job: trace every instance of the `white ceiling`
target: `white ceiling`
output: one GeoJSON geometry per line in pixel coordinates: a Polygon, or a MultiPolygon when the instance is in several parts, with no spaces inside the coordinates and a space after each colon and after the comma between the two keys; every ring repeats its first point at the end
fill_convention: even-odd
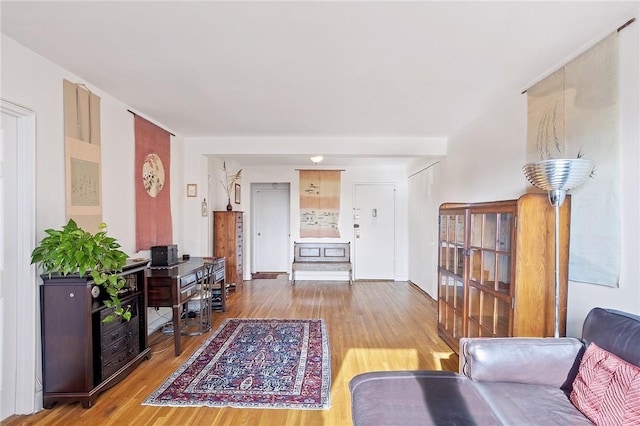
{"type": "Polygon", "coordinates": [[[638,8],[638,1],[470,2],[436,1],[255,1],[70,1],[1,1],[1,32],[80,77],[89,85],[93,85],[126,103],[134,110],[186,137],[286,136],[291,137],[447,137],[508,96],[518,93],[575,54],[631,18],[638,8]]]}

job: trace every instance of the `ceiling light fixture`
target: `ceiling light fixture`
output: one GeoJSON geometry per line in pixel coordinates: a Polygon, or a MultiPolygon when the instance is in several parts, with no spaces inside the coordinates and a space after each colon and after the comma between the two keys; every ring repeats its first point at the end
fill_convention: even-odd
{"type": "Polygon", "coordinates": [[[318,164],[323,160],[323,156],[319,155],[315,156],[310,157],[310,159],[314,164],[318,164]]]}

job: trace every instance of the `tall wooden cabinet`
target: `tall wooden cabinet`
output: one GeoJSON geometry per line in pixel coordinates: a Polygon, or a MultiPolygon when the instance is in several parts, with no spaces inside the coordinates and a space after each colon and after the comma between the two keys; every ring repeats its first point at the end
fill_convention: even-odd
{"type": "Polygon", "coordinates": [[[43,407],[50,408],[57,402],[81,402],[84,408],[89,408],[100,393],[110,388],[122,379],[144,360],[150,358],[150,349],[148,345],[146,307],[146,270],[148,261],[129,261],[121,274],[126,279],[126,285],[119,297],[123,305],[130,305],[132,314],[130,321],[117,317],[114,321],[106,323],[101,320],[113,312],[113,308],[104,307],[103,301],[107,296],[105,291],[92,295],[93,283],[90,277],[66,276],[51,277],[43,276],[44,284],[40,287],[41,303],[41,331],[43,362],[43,407]]]}
{"type": "Polygon", "coordinates": [[[213,257],[225,257],[226,277],[226,284],[232,287],[243,283],[243,212],[233,211],[214,211],[213,220],[213,257]]]}
{"type": "MultiPolygon", "coordinates": [[[[447,203],[441,205],[439,213],[438,330],[441,337],[457,352],[460,337],[550,337],[554,335],[555,313],[555,267],[554,210],[545,194],[526,194],[515,200],[471,204],[447,203]]],[[[567,294],[570,209],[570,195],[560,209],[560,322],[560,334],[565,336],[567,294]]]]}

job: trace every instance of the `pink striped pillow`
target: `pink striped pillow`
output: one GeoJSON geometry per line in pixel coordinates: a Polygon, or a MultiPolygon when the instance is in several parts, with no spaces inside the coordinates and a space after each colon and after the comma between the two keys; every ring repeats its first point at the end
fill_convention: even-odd
{"type": "Polygon", "coordinates": [[[599,347],[592,342],[587,349],[580,363],[578,374],[573,383],[573,389],[570,396],[572,403],[587,417],[597,425],[640,425],[640,368],[625,361],[599,347]]]}

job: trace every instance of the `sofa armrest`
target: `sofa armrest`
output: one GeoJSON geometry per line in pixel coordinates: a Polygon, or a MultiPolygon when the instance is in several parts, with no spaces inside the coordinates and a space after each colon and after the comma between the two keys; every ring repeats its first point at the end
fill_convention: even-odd
{"type": "Polygon", "coordinates": [[[575,338],[461,338],[460,343],[460,372],[475,381],[508,382],[523,383],[545,385],[561,388],[571,384],[575,368],[579,365],[580,356],[584,346],[582,342],[575,338]]]}

